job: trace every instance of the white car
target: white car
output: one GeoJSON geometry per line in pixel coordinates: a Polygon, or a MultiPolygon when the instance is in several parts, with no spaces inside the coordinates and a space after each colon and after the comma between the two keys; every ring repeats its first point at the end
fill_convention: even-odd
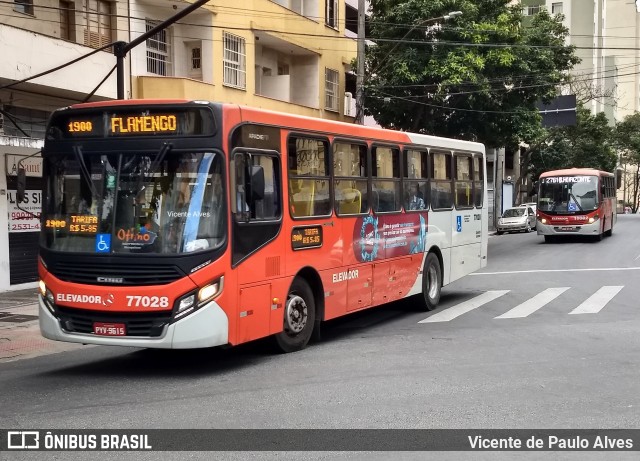
{"type": "Polygon", "coordinates": [[[505,232],[521,232],[519,231],[529,232],[536,227],[536,215],[532,208],[527,206],[519,206],[505,210],[501,218],[499,218],[496,231],[499,236],[505,232]]]}

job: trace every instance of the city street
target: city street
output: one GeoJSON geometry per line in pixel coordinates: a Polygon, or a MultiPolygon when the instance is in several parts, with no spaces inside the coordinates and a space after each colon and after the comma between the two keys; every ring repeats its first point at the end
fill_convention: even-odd
{"type": "Polygon", "coordinates": [[[548,244],[536,233],[490,236],[488,267],[445,288],[439,309],[427,313],[411,310],[414,300],[401,302],[331,322],[324,329],[323,340],[296,354],[273,355],[264,341],[228,350],[162,351],[87,346],[53,354],[0,363],[0,418],[7,427],[64,428],[637,428],[640,424],[639,386],[640,320],[638,313],[640,262],[640,215],[620,215],[612,235],[601,242],[578,240],[548,244]]]}

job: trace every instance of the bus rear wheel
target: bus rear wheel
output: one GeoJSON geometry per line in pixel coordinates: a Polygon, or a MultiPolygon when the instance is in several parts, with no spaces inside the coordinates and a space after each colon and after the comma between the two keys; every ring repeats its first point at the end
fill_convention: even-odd
{"type": "Polygon", "coordinates": [[[422,277],[422,287],[423,309],[429,311],[436,308],[440,300],[442,284],[442,269],[438,257],[433,253],[429,253],[426,258],[424,265],[422,277]]]}
{"type": "Polygon", "coordinates": [[[298,351],[304,349],[310,340],[313,330],[315,322],[315,303],[312,291],[308,284],[302,278],[295,278],[290,288],[285,306],[284,317],[284,326],[283,331],[275,336],[275,343],[279,350],[286,353],[298,351]]]}

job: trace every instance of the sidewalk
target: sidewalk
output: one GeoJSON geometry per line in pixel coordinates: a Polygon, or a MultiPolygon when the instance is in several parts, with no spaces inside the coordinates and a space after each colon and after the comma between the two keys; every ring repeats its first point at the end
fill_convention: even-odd
{"type": "Polygon", "coordinates": [[[80,348],[81,345],[48,340],[41,336],[38,321],[38,289],[28,289],[27,290],[0,292],[0,364],[6,362],[39,356],[80,348]]]}

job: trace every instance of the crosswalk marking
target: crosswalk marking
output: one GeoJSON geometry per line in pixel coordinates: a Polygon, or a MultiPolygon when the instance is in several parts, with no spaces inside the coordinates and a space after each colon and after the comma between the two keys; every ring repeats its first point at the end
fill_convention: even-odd
{"type": "Polygon", "coordinates": [[[578,314],[597,313],[622,290],[623,286],[603,286],[586,300],[572,311],[568,314],[578,314]]]}
{"type": "Polygon", "coordinates": [[[517,306],[502,315],[495,317],[496,319],[515,318],[521,318],[526,317],[532,313],[543,307],[569,289],[571,287],[558,287],[556,288],[550,288],[543,291],[532,298],[517,306]]]}
{"type": "Polygon", "coordinates": [[[477,296],[469,300],[463,302],[445,310],[437,313],[417,323],[423,323],[446,322],[456,318],[504,295],[510,291],[508,290],[496,290],[494,291],[488,291],[477,296]]]}

